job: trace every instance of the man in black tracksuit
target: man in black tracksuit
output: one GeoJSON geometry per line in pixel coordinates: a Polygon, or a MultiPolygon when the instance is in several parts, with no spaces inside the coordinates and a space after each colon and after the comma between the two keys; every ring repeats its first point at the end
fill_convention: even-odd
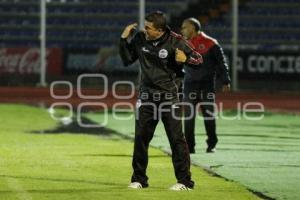
{"type": "Polygon", "coordinates": [[[174,190],[188,190],[193,188],[194,183],[191,179],[190,166],[190,159],[187,144],[182,129],[181,120],[175,117],[179,117],[181,113],[181,109],[175,104],[179,102],[178,97],[178,86],[176,82],[177,73],[182,71],[183,64],[197,66],[203,61],[201,55],[194,51],[182,37],[169,30],[166,24],[166,16],[162,13],[158,11],[147,15],[145,22],[145,31],[136,31],[137,24],[128,25],[124,30],[121,37],[120,46],[120,54],[125,66],[129,65],[138,59],[141,65],[141,73],[139,97],[136,106],[135,137],[133,158],[132,165],[134,170],[129,187],[137,189],[141,188],[148,187],[148,178],[146,175],[146,170],[148,162],[148,150],[149,144],[154,134],[155,129],[159,119],[162,119],[171,148],[172,152],[172,160],[177,180],[176,184],[169,189],[174,190]]]}
{"type": "Polygon", "coordinates": [[[218,141],[216,133],[215,110],[215,82],[216,78],[219,78],[222,84],[222,89],[224,92],[230,90],[230,79],[227,66],[222,48],[215,39],[210,37],[203,32],[201,32],[201,26],[199,21],[194,18],[188,18],[182,23],[181,32],[186,39],[195,47],[196,51],[203,56],[203,63],[200,68],[185,68],[184,84],[184,102],[193,105],[192,107],[186,107],[185,112],[186,119],[184,125],[184,132],[189,148],[190,153],[195,153],[195,118],[197,111],[197,105],[200,101],[200,107],[202,111],[207,137],[207,147],[206,152],[211,153],[215,152],[215,147],[218,141]]]}

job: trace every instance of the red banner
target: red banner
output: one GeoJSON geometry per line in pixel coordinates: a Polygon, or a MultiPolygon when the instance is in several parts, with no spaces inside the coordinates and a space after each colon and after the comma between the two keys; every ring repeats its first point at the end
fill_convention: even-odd
{"type": "MultiPolygon", "coordinates": [[[[0,48],[0,74],[10,73],[25,74],[38,74],[40,71],[40,49],[36,48],[0,48]]],[[[47,74],[52,75],[60,75],[62,72],[62,50],[58,48],[51,48],[46,50],[47,66],[47,74]]]]}

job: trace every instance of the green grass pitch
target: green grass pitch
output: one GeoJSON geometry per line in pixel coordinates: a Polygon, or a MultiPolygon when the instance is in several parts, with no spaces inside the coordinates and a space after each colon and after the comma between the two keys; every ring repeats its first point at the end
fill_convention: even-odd
{"type": "MultiPolygon", "coordinates": [[[[259,120],[250,120],[241,114],[237,115],[236,111],[227,111],[224,118],[217,119],[217,130],[219,137],[218,149],[216,154],[204,154],[206,146],[205,141],[206,138],[202,119],[196,120],[196,154],[191,156],[193,163],[210,170],[228,179],[242,184],[253,191],[255,191],[276,199],[298,199],[300,195],[299,184],[300,186],[300,115],[283,113],[275,113],[265,112],[263,118],[259,120]],[[228,120],[229,118],[233,119],[235,115],[241,117],[234,120],[228,120]]],[[[108,118],[108,127],[130,137],[134,135],[134,120],[114,120],[111,113],[108,118]]],[[[153,146],[169,152],[170,150],[166,135],[163,128],[162,123],[159,123],[154,137],[151,143],[153,146]]],[[[90,113],[90,118],[94,120],[103,121],[103,118],[99,118],[99,114],[90,113]]],[[[132,115],[132,113],[116,113],[115,116],[124,118],[132,115]]],[[[258,119],[260,113],[254,113],[250,115],[251,119],[258,119]]]]}
{"type": "MultiPolygon", "coordinates": [[[[229,181],[209,174],[200,167],[193,166],[191,170],[196,184],[194,191],[176,192],[168,191],[168,187],[176,182],[174,175],[170,157],[159,149],[168,151],[168,144],[160,124],[151,145],[159,148],[150,148],[148,172],[150,187],[139,191],[132,190],[127,188],[132,170],[131,165],[133,142],[124,138],[133,136],[133,120],[123,123],[113,119],[109,113],[107,127],[94,130],[84,131],[77,127],[69,128],[61,128],[59,124],[50,118],[49,114],[45,109],[20,105],[0,104],[0,196],[0,200],[29,199],[58,199],[62,200],[69,199],[152,199],[220,199],[229,200],[260,199],[247,190],[245,186],[279,199],[294,199],[300,193],[295,189],[299,184],[297,163],[299,159],[299,146],[297,146],[299,139],[299,116],[289,115],[280,115],[267,114],[265,121],[258,122],[254,125],[246,121],[241,121],[229,126],[227,122],[219,120],[220,138],[221,140],[217,154],[209,156],[203,153],[205,136],[201,130],[202,123],[198,123],[197,142],[197,154],[192,156],[195,163],[208,168],[233,181],[229,181]],[[271,180],[272,174],[277,175],[271,180]],[[270,190],[269,182],[273,184],[270,190]],[[293,192],[287,196],[287,191],[293,192]],[[256,137],[262,133],[262,137],[256,137]],[[284,183],[286,187],[281,187],[284,183]]],[[[95,113],[85,115],[97,122],[103,115],[95,113]]]]}
{"type": "Polygon", "coordinates": [[[157,149],[151,148],[148,174],[150,178],[150,187],[139,191],[127,188],[131,173],[131,157],[133,145],[131,141],[125,140],[114,134],[107,134],[101,137],[101,129],[99,134],[88,135],[84,133],[76,133],[66,132],[47,134],[45,130],[54,130],[57,125],[49,116],[46,110],[27,106],[1,104],[0,108],[1,116],[0,121],[0,200],[31,199],[41,200],[48,199],[57,199],[61,200],[72,199],[97,199],[101,200],[118,199],[186,199],[230,199],[234,200],[253,199],[259,199],[239,184],[211,176],[199,167],[192,167],[193,176],[197,184],[194,191],[176,192],[168,191],[168,187],[175,183],[174,175],[170,157],[157,149]]]}

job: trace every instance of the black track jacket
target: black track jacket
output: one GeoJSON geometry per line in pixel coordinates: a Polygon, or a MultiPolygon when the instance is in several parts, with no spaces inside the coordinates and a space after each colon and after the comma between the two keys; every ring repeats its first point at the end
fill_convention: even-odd
{"type": "Polygon", "coordinates": [[[223,50],[217,41],[213,38],[207,35],[203,31],[201,33],[194,37],[189,41],[195,48],[195,50],[203,56],[204,61],[200,68],[195,69],[189,68],[185,68],[185,82],[193,82],[214,81],[217,76],[223,85],[225,85],[230,83],[229,71],[228,67],[223,50]]]}
{"type": "Polygon", "coordinates": [[[202,62],[202,56],[194,50],[182,36],[173,32],[168,28],[162,37],[156,40],[146,40],[144,32],[138,31],[133,31],[130,36],[126,39],[121,38],[119,52],[124,65],[127,66],[133,63],[138,59],[141,65],[141,71],[140,92],[155,93],[168,93],[177,94],[178,90],[178,87],[175,80],[178,76],[182,75],[182,71],[183,65],[176,62],[175,57],[175,52],[176,48],[183,51],[187,57],[187,61],[183,64],[193,67],[200,67],[202,62]]]}

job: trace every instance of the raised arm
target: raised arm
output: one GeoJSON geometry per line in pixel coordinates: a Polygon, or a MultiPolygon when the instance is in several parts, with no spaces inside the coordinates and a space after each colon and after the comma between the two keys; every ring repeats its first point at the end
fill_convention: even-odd
{"type": "Polygon", "coordinates": [[[136,30],[137,24],[135,23],[127,26],[122,33],[119,45],[119,53],[123,62],[124,66],[127,66],[133,63],[137,60],[138,56],[136,52],[136,51],[133,38],[132,33],[135,28],[136,30]]]}

